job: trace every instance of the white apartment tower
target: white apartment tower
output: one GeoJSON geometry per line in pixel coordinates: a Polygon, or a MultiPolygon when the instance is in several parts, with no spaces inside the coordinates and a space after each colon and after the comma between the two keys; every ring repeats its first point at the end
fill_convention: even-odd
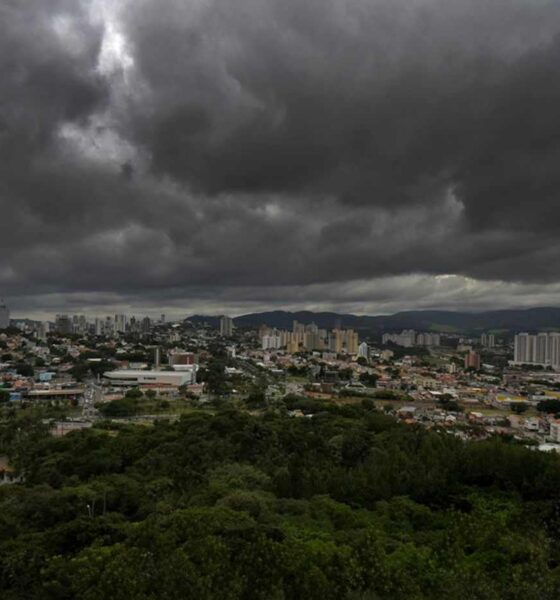
{"type": "Polygon", "coordinates": [[[128,320],[126,315],[122,314],[116,314],[115,317],[114,321],[115,325],[115,329],[117,333],[124,333],[126,332],[127,324],[128,320]]]}
{"type": "Polygon", "coordinates": [[[225,315],[220,318],[219,327],[220,335],[224,337],[231,337],[233,333],[233,319],[225,315]]]}
{"type": "Polygon", "coordinates": [[[528,333],[520,333],[515,336],[514,347],[514,363],[525,363],[532,362],[532,357],[531,359],[528,351],[529,345],[529,337],[530,337],[528,333]]]}
{"type": "Polygon", "coordinates": [[[556,370],[560,370],[560,333],[554,332],[541,332],[535,335],[523,332],[516,335],[514,343],[514,363],[521,364],[536,364],[546,366],[550,366],[556,370]]]}

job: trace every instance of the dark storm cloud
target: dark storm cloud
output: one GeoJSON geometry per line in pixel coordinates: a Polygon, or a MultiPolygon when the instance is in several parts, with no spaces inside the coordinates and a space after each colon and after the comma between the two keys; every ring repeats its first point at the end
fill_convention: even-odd
{"type": "Polygon", "coordinates": [[[11,169],[25,156],[46,146],[59,123],[86,118],[102,99],[105,92],[101,81],[94,71],[96,58],[99,51],[102,29],[90,22],[83,3],[70,0],[29,0],[23,3],[16,0],[4,0],[0,6],[0,149],[3,164],[7,160],[11,169]]]}
{"type": "MultiPolygon", "coordinates": [[[[67,294],[95,304],[134,303],[133,298],[167,298],[171,305],[182,298],[261,302],[340,303],[357,310],[369,297],[383,307],[392,294],[421,306],[459,305],[466,289],[477,306],[490,301],[495,280],[524,283],[528,298],[535,298],[534,282],[558,282],[560,251],[558,238],[560,134],[560,3],[544,0],[237,0],[140,0],[119,4],[110,1],[32,0],[24,3],[6,0],[0,7],[0,291],[21,298],[36,295],[44,303],[67,294]],[[451,273],[471,277],[449,290],[434,276],[451,273]]],[[[503,300],[510,289],[505,282],[495,295],[503,300]]],[[[522,290],[516,287],[512,297],[521,298],[522,290]]]]}
{"type": "MultiPolygon", "coordinates": [[[[555,76],[560,66],[560,6],[556,2],[435,0],[285,2],[244,0],[236,3],[217,1],[205,3],[145,2],[128,20],[128,30],[141,73],[150,86],[153,109],[136,120],[138,137],[151,150],[155,171],[167,173],[205,192],[289,192],[305,190],[306,194],[334,194],[345,202],[395,205],[428,201],[453,184],[467,205],[467,216],[480,226],[483,212],[486,224],[499,224],[503,205],[549,202],[557,189],[556,161],[560,84],[555,76]]],[[[527,220],[523,210],[508,211],[507,220],[514,226],[527,220]]]]}

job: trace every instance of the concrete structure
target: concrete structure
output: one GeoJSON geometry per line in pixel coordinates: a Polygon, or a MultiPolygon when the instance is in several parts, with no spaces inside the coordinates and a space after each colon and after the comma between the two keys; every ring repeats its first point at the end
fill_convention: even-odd
{"type": "Polygon", "coordinates": [[[489,348],[494,348],[496,344],[495,340],[495,336],[494,334],[482,333],[481,336],[480,340],[481,346],[489,348]]]}
{"type": "Polygon", "coordinates": [[[100,318],[95,318],[94,327],[94,331],[95,335],[100,336],[103,334],[103,324],[100,318]]]}
{"type": "Polygon", "coordinates": [[[196,383],[196,366],[192,365],[191,368],[177,371],[155,371],[133,370],[118,370],[105,372],[104,376],[112,385],[130,387],[140,386],[144,385],[149,386],[177,387],[196,383]]]}
{"type": "Polygon", "coordinates": [[[127,324],[128,320],[126,315],[122,314],[117,314],[114,319],[115,327],[115,331],[118,333],[125,333],[127,328],[127,324]]]}
{"type": "Polygon", "coordinates": [[[233,319],[225,315],[220,318],[219,327],[220,335],[224,337],[231,337],[233,333],[233,319]]]}
{"type": "Polygon", "coordinates": [[[416,346],[424,346],[429,347],[436,346],[440,346],[440,334],[436,333],[426,332],[418,333],[416,337],[416,346]]]}
{"type": "Polygon", "coordinates": [[[560,443],[560,420],[550,421],[550,440],[556,443],[560,443]]]}
{"type": "Polygon", "coordinates": [[[35,334],[37,338],[41,341],[46,342],[48,334],[50,330],[50,326],[49,322],[38,322],[35,327],[35,334]]]}
{"type": "Polygon", "coordinates": [[[83,396],[84,392],[84,388],[51,388],[47,389],[34,389],[29,391],[26,395],[29,400],[59,400],[63,399],[70,400],[77,400],[83,396]]]}
{"type": "Polygon", "coordinates": [[[307,325],[293,321],[293,331],[280,330],[263,325],[259,329],[258,334],[262,350],[285,349],[290,354],[305,351],[309,352],[329,350],[335,354],[345,353],[354,355],[358,353],[359,338],[357,332],[350,330],[336,329],[330,332],[325,329],[320,329],[314,322],[307,325]]]}
{"type": "Polygon", "coordinates": [[[71,318],[67,315],[61,314],[57,314],[55,321],[55,330],[59,333],[65,335],[73,333],[73,324],[71,318]]]}
{"type": "Polygon", "coordinates": [[[520,364],[530,362],[532,362],[533,357],[531,352],[529,348],[529,341],[530,337],[528,333],[520,333],[515,336],[514,343],[514,362],[520,364]]]}
{"type": "Polygon", "coordinates": [[[194,353],[176,349],[168,352],[168,361],[170,366],[175,367],[175,366],[194,365],[196,362],[196,358],[194,353]]]}
{"type": "Polygon", "coordinates": [[[357,332],[350,329],[343,330],[339,329],[334,329],[328,336],[328,349],[338,354],[346,352],[345,353],[354,355],[358,353],[359,340],[357,332]]]}
{"type": "Polygon", "coordinates": [[[465,356],[464,365],[465,369],[472,368],[476,370],[480,370],[481,361],[480,360],[480,356],[477,352],[470,350],[465,356]]]}
{"type": "Polygon", "coordinates": [[[524,332],[516,334],[514,344],[514,363],[519,364],[533,364],[537,365],[550,366],[556,370],[560,369],[560,333],[556,332],[541,332],[535,335],[524,332]]]}
{"type": "Polygon", "coordinates": [[[272,334],[270,335],[263,335],[261,342],[261,346],[263,350],[278,349],[282,347],[281,341],[282,341],[279,335],[272,334]]]}
{"type": "Polygon", "coordinates": [[[161,363],[161,350],[159,346],[154,347],[154,370],[159,371],[161,363]]]}
{"type": "Polygon", "coordinates": [[[390,342],[401,347],[424,346],[429,347],[436,346],[440,346],[441,341],[439,333],[421,332],[417,334],[414,330],[403,330],[400,334],[394,333],[385,333],[382,337],[382,343],[386,344],[390,342]]]}
{"type": "Polygon", "coordinates": [[[396,345],[404,347],[412,347],[415,343],[416,339],[416,335],[414,330],[403,330],[400,334],[396,334],[385,333],[382,337],[382,343],[386,344],[390,342],[396,345]]]}
{"type": "Polygon", "coordinates": [[[343,330],[345,334],[345,348],[348,353],[354,355],[358,353],[359,340],[357,332],[355,332],[352,330],[343,330]]]}

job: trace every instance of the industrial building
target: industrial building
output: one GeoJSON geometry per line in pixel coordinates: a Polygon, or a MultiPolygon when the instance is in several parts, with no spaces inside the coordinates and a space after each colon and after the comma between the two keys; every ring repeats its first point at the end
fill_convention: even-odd
{"type": "Polygon", "coordinates": [[[157,387],[179,387],[183,385],[188,385],[196,383],[196,368],[194,365],[189,369],[177,371],[122,370],[109,371],[104,373],[104,378],[110,381],[110,385],[128,387],[144,386],[157,387]]]}

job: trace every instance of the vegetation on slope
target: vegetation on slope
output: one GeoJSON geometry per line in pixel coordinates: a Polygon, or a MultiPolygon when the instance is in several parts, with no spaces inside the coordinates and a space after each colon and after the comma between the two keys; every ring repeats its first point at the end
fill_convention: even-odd
{"type": "Polygon", "coordinates": [[[0,595],[3,599],[164,600],[184,599],[422,599],[455,598],[540,600],[560,597],[560,459],[499,440],[465,443],[450,435],[402,425],[367,406],[333,407],[308,419],[268,413],[258,417],[235,411],[191,414],[172,424],[161,422],[152,427],[126,426],[95,428],[52,439],[41,422],[5,423],[0,433],[0,443],[16,467],[26,474],[26,484],[0,487],[0,595]]]}

